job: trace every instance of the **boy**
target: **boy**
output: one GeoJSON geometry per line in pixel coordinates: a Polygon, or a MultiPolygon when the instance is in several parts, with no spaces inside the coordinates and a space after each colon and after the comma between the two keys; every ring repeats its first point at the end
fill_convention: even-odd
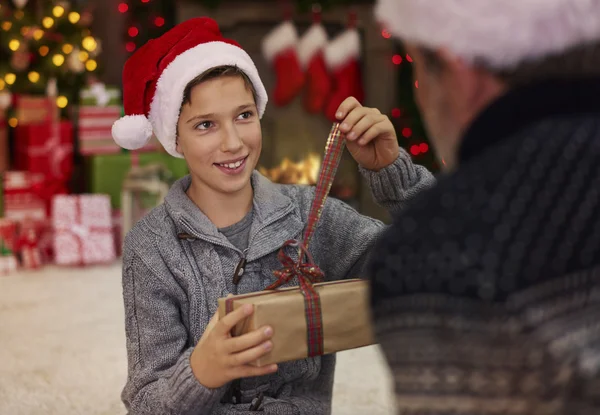
{"type": "MultiPolygon", "coordinates": [[[[230,328],[253,311],[245,308],[216,321],[217,299],[226,295],[259,291],[273,281],[272,271],[281,267],[276,253],[287,239],[300,239],[315,191],[310,187],[274,185],[254,170],[260,155],[262,141],[260,119],[266,107],[267,95],[251,58],[234,42],[223,38],[214,20],[199,17],[180,24],[160,38],[149,42],[130,58],[124,69],[124,103],[127,116],[115,123],[112,135],[121,146],[131,149],[142,147],[153,131],[167,151],[175,157],[185,157],[191,174],[174,184],[164,203],[137,224],[125,239],[123,277],[129,371],[129,377],[122,397],[131,414],[219,414],[248,412],[258,393],[265,396],[261,410],[275,414],[325,414],[330,412],[335,356],[326,356],[259,368],[246,364],[269,351],[272,329],[267,326],[240,337],[230,338],[230,328]],[[246,262],[241,280],[232,279],[239,262],[246,262]]],[[[340,106],[339,114],[352,156],[357,160],[377,199],[393,210],[414,193],[434,182],[431,176],[424,168],[413,166],[408,155],[399,149],[393,128],[388,118],[350,98],[340,106]]],[[[329,280],[357,276],[369,249],[382,228],[382,223],[361,215],[340,201],[329,199],[311,243],[311,252],[329,280]]]]}

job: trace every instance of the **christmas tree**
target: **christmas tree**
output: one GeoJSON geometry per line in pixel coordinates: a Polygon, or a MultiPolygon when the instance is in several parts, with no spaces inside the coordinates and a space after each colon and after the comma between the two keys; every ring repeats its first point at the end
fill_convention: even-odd
{"type": "MultiPolygon", "coordinates": [[[[397,82],[398,86],[397,90],[396,99],[397,106],[392,112],[392,118],[399,136],[400,144],[412,155],[415,162],[424,166],[433,172],[437,172],[440,167],[433,150],[429,142],[420,112],[416,104],[414,93],[419,86],[418,81],[413,75],[413,61],[411,56],[407,54],[403,47],[397,44],[396,49],[396,54],[392,57],[392,61],[397,67],[397,82]]],[[[389,36],[384,30],[384,36],[389,36]]]]}
{"type": "Polygon", "coordinates": [[[97,57],[100,52],[100,42],[93,37],[89,28],[92,21],[92,11],[80,11],[71,1],[38,1],[34,3],[26,0],[13,0],[12,3],[5,1],[0,2],[0,90],[7,90],[14,94],[45,95],[48,79],[56,79],[58,88],[57,106],[64,109],[70,104],[77,103],[79,91],[86,82],[88,76],[98,69],[97,57]]]}

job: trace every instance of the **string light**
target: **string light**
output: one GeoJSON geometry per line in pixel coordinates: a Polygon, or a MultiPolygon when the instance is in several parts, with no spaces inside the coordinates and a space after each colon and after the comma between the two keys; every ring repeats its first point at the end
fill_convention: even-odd
{"type": "Polygon", "coordinates": [[[53,14],[56,18],[60,18],[64,14],[65,10],[62,6],[55,6],[53,9],[53,14]]]}
{"type": "Polygon", "coordinates": [[[419,148],[422,154],[428,152],[429,148],[428,144],[426,143],[421,143],[420,145],[419,143],[419,148]]]}
{"type": "Polygon", "coordinates": [[[48,46],[42,46],[39,48],[39,52],[42,57],[44,57],[49,53],[49,49],[48,46]]]}
{"type": "Polygon", "coordinates": [[[417,79],[415,82],[415,88],[419,89],[417,88],[419,88],[419,83],[417,79]]]}
{"type": "Polygon", "coordinates": [[[4,80],[0,78],[0,90],[3,90],[5,87],[5,82],[4,80]]]}
{"type": "Polygon", "coordinates": [[[56,105],[60,108],[65,108],[68,104],[68,99],[64,96],[58,96],[56,100],[56,105]]]}
{"type": "Polygon", "coordinates": [[[88,60],[89,58],[89,54],[85,51],[80,51],[79,54],[79,60],[82,62],[84,62],[88,60]]]}
{"type": "Polygon", "coordinates": [[[64,44],[62,48],[62,51],[66,54],[70,54],[73,50],[73,46],[70,44],[64,44]]]}
{"type": "Polygon", "coordinates": [[[82,45],[87,51],[91,52],[95,50],[97,46],[96,40],[91,36],[86,36],[82,41],[82,45]]]}
{"type": "Polygon", "coordinates": [[[28,79],[29,79],[31,83],[36,83],[38,82],[40,78],[40,74],[37,72],[33,71],[28,73],[28,79]]]}
{"type": "Polygon", "coordinates": [[[412,130],[410,128],[406,127],[402,129],[402,136],[406,138],[408,138],[412,136],[412,130]]]}
{"type": "Polygon", "coordinates": [[[70,12],[68,16],[68,20],[73,24],[76,24],[80,19],[80,14],[76,12],[70,12]]]}
{"type": "Polygon", "coordinates": [[[161,27],[165,24],[165,20],[164,18],[159,16],[154,19],[154,23],[156,27],[161,27]]]}
{"type": "Polygon", "coordinates": [[[54,19],[51,17],[44,17],[42,21],[42,26],[43,24],[44,28],[49,29],[53,26],[54,22],[54,19]]]}
{"type": "Polygon", "coordinates": [[[65,57],[61,54],[56,54],[52,57],[52,61],[54,65],[58,67],[62,65],[64,63],[65,59],[65,57]]]}
{"type": "Polygon", "coordinates": [[[7,73],[6,75],[5,73],[4,79],[6,83],[6,84],[11,85],[15,83],[16,79],[16,75],[13,73],[7,73]]]}
{"type": "Polygon", "coordinates": [[[393,110],[392,108],[391,114],[393,118],[397,118],[401,116],[401,110],[398,108],[394,108],[393,110]]]}
{"type": "Polygon", "coordinates": [[[133,52],[136,48],[136,47],[135,43],[130,41],[126,43],[126,50],[129,52],[133,52]]]}
{"type": "Polygon", "coordinates": [[[147,3],[150,1],[148,0],[141,0],[142,3],[147,3]]]}
{"type": "Polygon", "coordinates": [[[91,59],[85,63],[85,65],[87,70],[91,72],[95,70],[97,67],[97,63],[95,60],[91,59]]]}
{"type": "Polygon", "coordinates": [[[391,37],[391,32],[390,34],[387,30],[383,29],[381,33],[383,38],[390,39],[391,37]]]}
{"type": "Polygon", "coordinates": [[[139,30],[134,26],[133,26],[128,29],[128,33],[130,37],[134,37],[138,35],[139,34],[139,30]]]}
{"type": "Polygon", "coordinates": [[[397,54],[392,57],[392,62],[396,65],[398,65],[402,63],[402,57],[399,55],[397,54]]]}
{"type": "Polygon", "coordinates": [[[126,13],[128,11],[129,7],[126,3],[121,3],[118,5],[118,9],[120,13],[126,13]]]}
{"type": "Polygon", "coordinates": [[[39,41],[44,35],[44,31],[41,29],[36,29],[33,33],[33,38],[37,41],[39,41]]]}
{"type": "Polygon", "coordinates": [[[24,12],[22,10],[18,10],[14,12],[14,15],[17,20],[19,20],[23,18],[24,16],[24,12]]]}
{"type": "Polygon", "coordinates": [[[12,22],[8,21],[4,21],[3,23],[2,21],[2,29],[5,31],[9,31],[12,27],[12,22]]]}
{"type": "Polygon", "coordinates": [[[406,57],[407,61],[411,63],[413,62],[413,60],[411,56],[407,54],[406,57]]]}
{"type": "Polygon", "coordinates": [[[18,50],[20,46],[20,42],[16,39],[13,39],[9,41],[9,46],[10,50],[15,51],[17,51],[18,50]]]}
{"type": "Polygon", "coordinates": [[[410,148],[410,153],[414,156],[416,156],[420,154],[420,149],[418,145],[412,145],[410,148]]]}
{"type": "Polygon", "coordinates": [[[18,124],[18,119],[13,117],[8,120],[9,127],[16,128],[18,124]]]}
{"type": "Polygon", "coordinates": [[[23,26],[21,29],[21,35],[26,37],[29,32],[30,28],[26,26],[23,26]]]}

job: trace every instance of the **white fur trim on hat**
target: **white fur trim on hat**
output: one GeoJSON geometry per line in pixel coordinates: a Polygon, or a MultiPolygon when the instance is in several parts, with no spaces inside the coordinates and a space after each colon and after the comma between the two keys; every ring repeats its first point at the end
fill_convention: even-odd
{"type": "Polygon", "coordinates": [[[296,48],[298,43],[298,35],[295,26],[289,21],[285,21],[277,26],[269,33],[265,37],[262,41],[262,49],[263,55],[267,62],[272,62],[276,55],[290,48],[296,48]]]}
{"type": "Polygon", "coordinates": [[[297,51],[299,60],[303,68],[306,68],[315,54],[324,49],[328,41],[328,36],[322,24],[313,24],[299,40],[297,51]]]}
{"type": "Polygon", "coordinates": [[[360,45],[360,37],[358,31],[355,29],[348,29],[329,42],[329,44],[325,47],[324,52],[325,63],[330,70],[335,70],[351,61],[355,59],[359,59],[361,50],[360,45]]]}
{"type": "Polygon", "coordinates": [[[113,123],[112,130],[112,135],[115,142],[121,147],[130,150],[136,150],[145,146],[148,142],[152,135],[152,126],[148,119],[143,115],[132,115],[130,116],[125,116],[113,123]]]}
{"type": "Polygon", "coordinates": [[[496,0],[477,1],[473,0],[379,0],[376,9],[376,17],[388,31],[398,38],[430,48],[444,47],[469,62],[481,60],[495,69],[510,69],[526,60],[537,59],[586,43],[600,40],[600,0],[522,0],[518,1],[496,0]]]}
{"type": "Polygon", "coordinates": [[[198,45],[180,54],[164,69],[157,83],[156,90],[150,106],[149,119],[153,126],[155,134],[167,152],[175,157],[184,158],[176,149],[176,138],[177,124],[185,86],[197,76],[212,68],[229,65],[237,67],[246,74],[252,83],[256,92],[256,103],[259,117],[263,116],[268,100],[267,93],[256,68],[250,56],[242,49],[229,43],[215,41],[198,45]]]}

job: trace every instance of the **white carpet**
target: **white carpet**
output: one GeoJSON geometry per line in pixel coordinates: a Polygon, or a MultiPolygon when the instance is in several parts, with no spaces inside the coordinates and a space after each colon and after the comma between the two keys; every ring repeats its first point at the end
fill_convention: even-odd
{"type": "MultiPolygon", "coordinates": [[[[124,347],[123,310],[121,295],[120,264],[113,266],[75,269],[47,268],[40,272],[24,273],[0,278],[0,415],[117,415],[125,413],[119,396],[126,377],[126,360],[124,347]]],[[[376,346],[339,353],[334,394],[334,415],[348,415],[359,414],[384,415],[393,414],[389,375],[376,346]]]]}

